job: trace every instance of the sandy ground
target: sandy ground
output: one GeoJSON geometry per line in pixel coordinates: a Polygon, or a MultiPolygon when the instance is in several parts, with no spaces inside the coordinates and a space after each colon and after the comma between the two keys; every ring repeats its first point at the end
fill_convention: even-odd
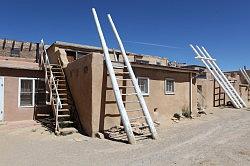
{"type": "Polygon", "coordinates": [[[0,126],[0,165],[17,166],[29,166],[44,165],[48,166],[80,165],[228,165],[250,165],[250,111],[245,110],[223,109],[216,109],[203,116],[190,120],[188,119],[182,120],[178,123],[173,123],[166,128],[158,127],[159,140],[144,140],[139,142],[135,145],[133,145],[101,139],[91,138],[77,134],[57,137],[52,133],[50,133],[39,125],[24,125],[17,129],[17,128],[10,125],[4,125],[0,126]]]}

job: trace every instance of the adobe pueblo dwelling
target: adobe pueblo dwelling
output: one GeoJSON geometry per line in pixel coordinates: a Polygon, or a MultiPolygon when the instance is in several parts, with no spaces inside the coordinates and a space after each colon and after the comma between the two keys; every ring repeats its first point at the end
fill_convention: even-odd
{"type": "MultiPolygon", "coordinates": [[[[82,125],[83,129],[87,135],[92,136],[99,132],[104,133],[113,127],[121,125],[121,120],[110,79],[103,56],[103,51],[101,48],[62,42],[56,42],[47,49],[47,51],[51,64],[61,64],[65,74],[72,97],[82,125]]],[[[138,81],[139,86],[153,121],[163,124],[169,121],[173,114],[177,112],[196,110],[197,106],[196,101],[191,99],[196,97],[196,85],[195,76],[198,72],[192,69],[187,69],[180,66],[169,66],[168,60],[165,58],[128,53],[127,56],[129,60],[138,81]]],[[[138,101],[136,95],[132,95],[134,92],[131,80],[126,77],[127,71],[124,67],[124,63],[123,58],[120,52],[116,50],[109,50],[112,63],[116,68],[117,76],[120,80],[118,83],[122,94],[131,94],[122,97],[125,104],[126,110],[131,110],[128,113],[129,118],[139,117],[131,122],[134,126],[138,125],[145,126],[145,121],[139,118],[141,116],[140,106],[138,101]]]]}
{"type": "Polygon", "coordinates": [[[14,121],[27,120],[35,118],[35,105],[37,111],[42,110],[46,110],[46,99],[44,77],[44,72],[39,66],[39,57],[42,52],[39,43],[25,42],[21,42],[10,40],[3,39],[5,40],[0,40],[0,81],[1,85],[0,96],[0,106],[1,110],[0,115],[0,121],[14,121]]]}
{"type": "MultiPolygon", "coordinates": [[[[22,42],[4,39],[0,41],[0,95],[1,121],[10,121],[37,120],[52,130],[57,134],[66,134],[78,131],[89,136],[94,137],[101,134],[110,139],[124,140],[133,143],[133,140],[127,138],[129,132],[125,127],[132,128],[132,133],[134,138],[152,137],[153,130],[155,126],[160,124],[166,127],[172,116],[176,113],[180,114],[184,113],[189,115],[197,113],[197,109],[203,109],[230,104],[229,99],[205,67],[192,65],[181,65],[177,63],[170,63],[167,58],[131,53],[127,52],[126,56],[128,59],[137,81],[140,93],[142,96],[149,114],[144,114],[142,106],[142,101],[138,99],[140,97],[135,89],[135,85],[132,80],[128,68],[124,61],[124,57],[120,51],[112,49],[108,50],[115,75],[124,109],[129,120],[129,126],[124,126],[123,119],[119,111],[117,101],[112,84],[111,75],[108,71],[102,48],[63,42],[55,42],[50,47],[41,43],[22,42]]],[[[240,72],[228,72],[225,76],[230,80],[245,102],[249,105],[250,101],[249,92],[249,86],[240,72]]]]}

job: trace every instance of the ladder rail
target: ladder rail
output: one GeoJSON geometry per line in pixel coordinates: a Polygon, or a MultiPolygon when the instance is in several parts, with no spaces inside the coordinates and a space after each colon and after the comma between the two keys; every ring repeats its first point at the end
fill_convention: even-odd
{"type": "Polygon", "coordinates": [[[245,69],[243,67],[243,72],[244,70],[245,74],[247,77],[250,83],[250,77],[245,69]]]}
{"type": "Polygon", "coordinates": [[[127,134],[127,136],[129,143],[134,144],[135,142],[135,138],[133,133],[132,128],[130,124],[129,119],[124,106],[121,94],[115,75],[111,60],[110,61],[110,57],[107,45],[104,37],[100,23],[96,12],[94,8],[92,8],[92,11],[94,18],[96,26],[98,32],[102,47],[104,52],[105,62],[107,66],[108,71],[110,75],[112,85],[117,103],[118,108],[121,115],[121,117],[124,127],[125,131],[127,134]]]}
{"type": "Polygon", "coordinates": [[[250,79],[246,71],[244,70],[246,69],[241,69],[240,67],[240,70],[245,79],[250,86],[250,79]]]}
{"type": "MultiPolygon", "coordinates": [[[[217,76],[211,69],[204,59],[202,58],[201,57],[197,50],[195,49],[193,45],[190,44],[190,46],[198,57],[200,57],[200,59],[212,75],[214,76],[215,80],[219,80],[219,78],[217,76]]],[[[236,108],[240,108],[239,106],[234,100],[231,95],[228,95],[228,96],[233,103],[236,108]]],[[[227,94],[230,94],[223,84],[219,81],[217,81],[222,88],[224,89],[227,94]]]]}
{"type": "Polygon", "coordinates": [[[108,18],[111,25],[113,31],[118,42],[121,52],[122,53],[125,64],[127,67],[127,71],[128,69],[130,77],[132,80],[133,85],[134,85],[137,96],[143,111],[143,113],[149,126],[150,131],[152,134],[153,139],[156,139],[157,137],[157,133],[152,120],[146,104],[141,92],[140,88],[139,87],[138,82],[133,71],[132,67],[126,54],[126,52],[123,44],[117,30],[115,25],[110,14],[108,14],[108,18]]]}
{"type": "Polygon", "coordinates": [[[217,67],[219,66],[216,67],[214,63],[215,63],[212,59],[212,63],[209,59],[208,61],[209,58],[213,59],[210,57],[206,57],[206,56],[202,50],[197,46],[196,47],[200,52],[203,56],[201,56],[207,58],[207,60],[206,60],[212,68],[215,73],[222,82],[226,88],[227,88],[229,93],[231,94],[235,101],[241,108],[243,107],[237,98],[237,97],[230,89],[234,88],[230,86],[231,84],[227,82],[228,80],[222,72],[222,70],[220,73],[217,67]]]}
{"type": "MultiPolygon", "coordinates": [[[[243,106],[243,107],[247,107],[246,103],[245,103],[236,90],[233,86],[228,80],[224,74],[215,62],[213,59],[212,62],[221,75],[222,77],[233,91],[238,99],[239,99],[243,106]]],[[[209,58],[211,58],[212,59],[210,55],[204,47],[202,47],[202,48],[208,57],[209,58]]]]}

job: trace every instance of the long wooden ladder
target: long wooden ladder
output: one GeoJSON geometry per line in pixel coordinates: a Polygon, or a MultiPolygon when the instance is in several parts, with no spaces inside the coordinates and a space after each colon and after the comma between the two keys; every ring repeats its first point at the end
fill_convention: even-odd
{"type": "Polygon", "coordinates": [[[146,121],[148,127],[150,132],[150,136],[154,139],[158,138],[157,137],[157,133],[154,124],[147,107],[144,99],[141,92],[136,78],[123,46],[120,39],[110,15],[108,15],[108,17],[119,44],[121,48],[121,50],[123,57],[124,62],[122,64],[122,68],[126,68],[126,70],[121,73],[117,73],[114,69],[121,68],[121,65],[120,67],[116,65],[111,61],[108,48],[104,37],[98,17],[94,8],[92,10],[97,29],[101,42],[104,53],[105,61],[111,81],[113,90],[115,95],[116,101],[121,117],[122,121],[128,140],[131,144],[135,143],[136,141],[134,133],[134,129],[131,125],[131,122],[136,120],[143,119],[146,121]],[[125,105],[125,103],[129,103],[130,102],[137,102],[140,104],[140,108],[133,110],[126,110],[125,105]],[[135,111],[141,111],[143,114],[143,116],[131,117],[127,116],[129,112],[133,112],[135,111]],[[125,87],[126,88],[132,88],[136,91],[133,93],[121,93],[120,89],[125,87]],[[136,96],[138,100],[134,101],[124,101],[123,98],[125,96],[132,96],[132,95],[136,96]],[[117,83],[120,81],[129,81],[133,82],[131,87],[127,86],[122,86],[117,83]],[[129,76],[126,78],[117,78],[117,74],[126,74],[129,76]]]}
{"type": "Polygon", "coordinates": [[[240,70],[241,72],[248,84],[250,87],[250,77],[246,71],[245,68],[240,68],[240,70]]]}
{"type": "Polygon", "coordinates": [[[200,47],[202,48],[201,50],[199,46],[196,46],[196,48],[192,45],[189,46],[193,49],[193,50],[197,56],[196,59],[198,59],[202,61],[206,67],[210,72],[225,92],[232,102],[232,103],[235,107],[236,108],[240,108],[247,107],[246,103],[243,100],[235,89],[229,81],[216,63],[215,61],[217,60],[213,59],[204,47],[200,47]]]}

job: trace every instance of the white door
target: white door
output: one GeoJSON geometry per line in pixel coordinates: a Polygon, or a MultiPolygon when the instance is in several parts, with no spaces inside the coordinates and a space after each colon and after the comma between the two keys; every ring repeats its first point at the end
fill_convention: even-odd
{"type": "Polygon", "coordinates": [[[4,78],[2,77],[0,77],[0,121],[3,121],[4,119],[4,78]]]}

